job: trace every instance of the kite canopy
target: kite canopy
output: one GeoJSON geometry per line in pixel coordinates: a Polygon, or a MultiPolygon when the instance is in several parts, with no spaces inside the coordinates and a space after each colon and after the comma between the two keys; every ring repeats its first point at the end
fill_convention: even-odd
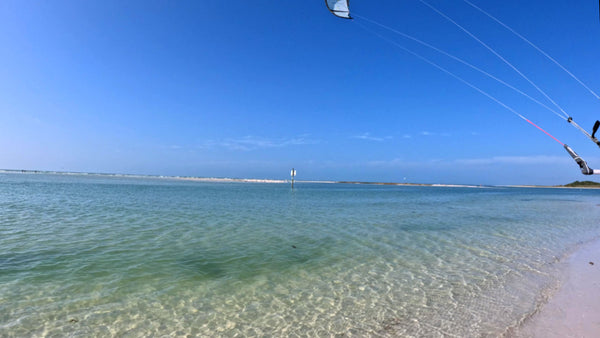
{"type": "Polygon", "coordinates": [[[350,15],[349,4],[349,0],[325,0],[327,6],[330,12],[336,16],[342,18],[349,19],[353,19],[350,15]]]}

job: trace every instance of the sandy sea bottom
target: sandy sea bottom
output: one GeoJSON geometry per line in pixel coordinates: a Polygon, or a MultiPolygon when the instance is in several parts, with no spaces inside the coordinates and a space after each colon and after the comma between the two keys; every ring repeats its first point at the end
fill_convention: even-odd
{"type": "Polygon", "coordinates": [[[388,187],[329,184],[298,184],[294,191],[282,184],[217,183],[83,176],[0,174],[0,291],[0,331],[3,336],[303,336],[452,336],[469,337],[509,335],[542,304],[558,285],[563,257],[599,234],[600,215],[596,190],[501,188],[388,187]]]}

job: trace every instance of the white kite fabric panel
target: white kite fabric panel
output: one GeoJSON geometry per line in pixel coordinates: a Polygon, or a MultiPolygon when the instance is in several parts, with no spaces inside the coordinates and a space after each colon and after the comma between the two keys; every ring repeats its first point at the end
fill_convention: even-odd
{"type": "Polygon", "coordinates": [[[335,15],[342,18],[351,19],[349,7],[349,1],[347,0],[326,0],[326,3],[329,10],[335,15]]]}

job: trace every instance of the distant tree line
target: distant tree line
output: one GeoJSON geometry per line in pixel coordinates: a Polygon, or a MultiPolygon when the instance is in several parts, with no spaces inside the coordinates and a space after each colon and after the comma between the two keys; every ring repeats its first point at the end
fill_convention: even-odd
{"type": "Polygon", "coordinates": [[[592,181],[577,181],[564,185],[566,187],[600,187],[600,183],[592,181]]]}

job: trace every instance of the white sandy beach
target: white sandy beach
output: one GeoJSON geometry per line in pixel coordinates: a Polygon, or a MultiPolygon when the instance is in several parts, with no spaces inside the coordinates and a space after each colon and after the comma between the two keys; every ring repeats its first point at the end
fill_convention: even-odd
{"type": "Polygon", "coordinates": [[[518,329],[516,337],[542,337],[546,338],[583,337],[589,338],[600,337],[600,240],[585,245],[567,258],[565,280],[555,295],[543,306],[539,312],[526,321],[522,327],[518,329]]]}

